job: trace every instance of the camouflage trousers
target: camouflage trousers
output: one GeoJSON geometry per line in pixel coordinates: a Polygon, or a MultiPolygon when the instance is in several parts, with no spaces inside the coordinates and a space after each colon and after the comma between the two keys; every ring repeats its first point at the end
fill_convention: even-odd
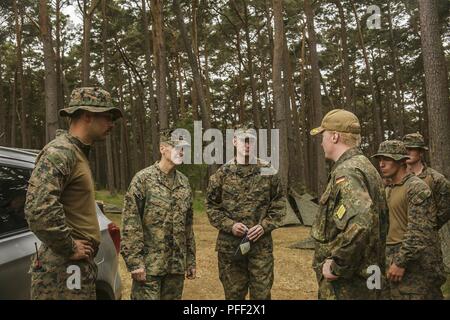
{"type": "MultiPolygon", "coordinates": [[[[388,281],[386,290],[387,290],[386,298],[393,300],[442,300],[443,296],[440,288],[445,281],[439,262],[437,261],[429,263],[430,261],[429,257],[422,260],[408,265],[401,281],[397,282],[388,281]]],[[[386,246],[386,273],[391,264],[395,255],[400,251],[400,244],[398,245],[390,245],[386,246]]]]}
{"type": "Polygon", "coordinates": [[[244,300],[248,292],[251,300],[271,300],[271,290],[274,278],[274,261],[272,252],[268,252],[255,254],[251,252],[244,256],[240,256],[237,260],[233,253],[225,253],[219,252],[218,257],[219,277],[223,286],[226,300],[244,300]]]}
{"type": "Polygon", "coordinates": [[[133,280],[132,284],[131,295],[131,300],[180,300],[182,297],[184,282],[184,274],[169,274],[162,276],[147,276],[147,280],[144,282],[138,282],[133,280]]]}
{"type": "Polygon", "coordinates": [[[31,300],[96,300],[96,289],[95,285],[98,269],[93,259],[76,261],[67,259],[61,256],[56,254],[46,246],[42,244],[39,250],[39,259],[41,263],[41,268],[36,266],[36,254],[32,258],[32,263],[30,268],[31,278],[31,300]]]}

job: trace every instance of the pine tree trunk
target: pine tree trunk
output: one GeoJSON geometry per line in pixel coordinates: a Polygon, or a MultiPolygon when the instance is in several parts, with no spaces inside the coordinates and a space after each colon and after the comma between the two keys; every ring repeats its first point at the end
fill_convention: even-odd
{"type": "Polygon", "coordinates": [[[47,2],[46,0],[40,0],[39,11],[39,20],[41,40],[43,44],[45,75],[45,92],[46,114],[46,142],[48,142],[54,138],[58,127],[57,102],[57,86],[55,66],[55,58],[53,48],[51,29],[50,20],[48,15],[47,2]]]}
{"type": "MultiPolygon", "coordinates": [[[[108,44],[107,46],[108,34],[108,18],[106,9],[107,7],[107,0],[102,0],[102,8],[103,30],[102,38],[103,60],[103,66],[104,86],[105,90],[109,92],[110,91],[109,80],[110,76],[108,66],[109,68],[108,44]]],[[[116,193],[116,184],[115,184],[113,156],[111,132],[106,138],[106,150],[107,170],[106,174],[107,178],[107,186],[110,193],[113,197],[116,193]]],[[[144,121],[144,119],[141,120],[144,121]]]]}
{"type": "Polygon", "coordinates": [[[375,153],[377,149],[379,144],[384,140],[383,138],[382,123],[381,110],[376,97],[375,85],[373,84],[372,73],[370,66],[367,50],[365,46],[365,43],[360,21],[357,14],[356,7],[353,0],[351,0],[351,4],[352,8],[357,24],[358,33],[358,37],[363,54],[365,66],[365,71],[369,89],[371,93],[372,112],[374,138],[370,146],[371,148],[371,153],[375,153]]]}
{"type": "Polygon", "coordinates": [[[2,59],[3,55],[2,48],[0,48],[0,146],[6,146],[7,144],[7,111],[7,106],[4,100],[3,81],[3,72],[2,59]]]}
{"type": "MultiPolygon", "coordinates": [[[[314,27],[314,13],[309,0],[304,0],[304,6],[306,17],[310,48],[310,54],[312,78],[312,97],[313,102],[312,123],[319,125],[322,119],[323,114],[322,109],[319,62],[318,60],[316,35],[314,27]]],[[[322,193],[326,184],[327,178],[325,159],[323,151],[320,143],[316,143],[314,150],[315,155],[313,159],[317,159],[317,165],[314,172],[317,172],[317,185],[313,190],[318,194],[322,193]]]]}
{"type": "Polygon", "coordinates": [[[91,6],[88,9],[87,0],[83,0],[83,6],[82,10],[83,14],[83,42],[82,65],[82,86],[90,86],[90,34],[92,26],[92,20],[93,14],[100,2],[100,0],[92,0],[91,6]]]}
{"type": "Polygon", "coordinates": [[[450,179],[450,150],[449,146],[450,136],[450,110],[447,65],[442,45],[441,34],[441,24],[439,20],[438,9],[438,1],[424,0],[419,0],[419,9],[421,34],[422,54],[424,62],[427,107],[428,111],[430,156],[433,167],[445,175],[450,179]]]}
{"type": "Polygon", "coordinates": [[[158,112],[154,97],[153,71],[152,58],[152,51],[150,43],[150,39],[151,35],[149,29],[149,25],[146,7],[146,0],[141,0],[142,11],[142,15],[144,30],[144,37],[145,53],[146,63],[147,77],[149,92],[149,99],[148,104],[150,107],[150,118],[151,134],[152,154],[151,158],[152,162],[158,161],[159,157],[159,140],[158,117],[158,112]]]}
{"type": "Polygon", "coordinates": [[[288,135],[287,124],[288,118],[286,114],[285,103],[283,93],[282,71],[283,61],[284,36],[283,15],[283,0],[273,0],[274,32],[274,51],[272,71],[273,73],[273,84],[274,108],[276,111],[276,128],[279,129],[279,135],[280,141],[279,145],[280,175],[283,186],[284,192],[287,193],[288,187],[289,158],[288,145],[288,135]]]}
{"type": "Polygon", "coordinates": [[[404,115],[403,90],[402,85],[401,72],[399,72],[399,65],[397,47],[392,26],[392,21],[390,8],[390,4],[387,4],[387,8],[390,40],[391,58],[392,68],[394,76],[396,109],[395,107],[396,118],[395,125],[395,131],[401,136],[405,135],[404,129],[405,125],[404,120],[405,122],[404,115]]]}
{"type": "MultiPolygon", "coordinates": [[[[16,99],[20,112],[20,119],[21,145],[24,148],[28,148],[27,133],[28,128],[27,125],[27,113],[25,101],[25,96],[23,67],[22,46],[23,8],[18,6],[17,0],[12,1],[13,6],[15,26],[16,48],[16,63],[17,79],[19,91],[16,99]]],[[[22,6],[23,4],[19,4],[22,6]]]]}
{"type": "Polygon", "coordinates": [[[156,73],[156,93],[158,106],[160,129],[165,129],[169,127],[167,101],[166,60],[166,51],[164,38],[163,17],[163,0],[151,0],[151,10],[153,22],[152,28],[153,32],[153,50],[155,59],[156,73]]]}
{"type": "Polygon", "coordinates": [[[342,52],[342,77],[343,93],[342,91],[345,109],[354,111],[356,110],[352,110],[352,106],[351,97],[352,99],[350,80],[350,73],[349,56],[347,40],[348,39],[347,32],[347,20],[345,16],[345,12],[340,0],[336,0],[335,3],[338,9],[340,22],[340,33],[342,52]]]}
{"type": "Polygon", "coordinates": [[[195,89],[202,114],[201,115],[204,129],[208,129],[211,128],[211,121],[209,107],[206,103],[205,95],[203,90],[202,81],[197,60],[194,55],[192,46],[189,40],[185,24],[184,23],[180,5],[178,0],[173,0],[173,5],[174,11],[176,16],[182,39],[185,50],[188,56],[188,60],[192,70],[193,77],[195,89]]]}
{"type": "MultiPolygon", "coordinates": [[[[63,75],[62,70],[61,47],[61,18],[60,20],[61,14],[61,0],[56,0],[56,9],[55,13],[56,17],[55,26],[55,50],[56,55],[55,59],[56,63],[57,85],[58,91],[57,95],[57,99],[58,109],[64,108],[64,96],[63,75]]],[[[63,122],[61,117],[60,120],[59,125],[62,126],[63,122]]]]}
{"type": "Polygon", "coordinates": [[[249,24],[249,18],[247,4],[244,0],[244,16],[245,22],[244,24],[245,38],[247,49],[247,64],[250,81],[251,87],[252,106],[252,110],[253,120],[256,128],[261,128],[260,111],[259,106],[257,102],[257,95],[256,82],[253,63],[254,58],[250,39],[249,24]]]}

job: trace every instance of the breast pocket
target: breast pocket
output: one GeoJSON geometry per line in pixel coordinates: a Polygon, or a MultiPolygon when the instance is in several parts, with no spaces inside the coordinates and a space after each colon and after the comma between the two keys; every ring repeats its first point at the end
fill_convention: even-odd
{"type": "Polygon", "coordinates": [[[147,195],[145,211],[144,216],[145,223],[151,225],[160,224],[164,222],[166,217],[167,213],[171,211],[172,208],[170,200],[164,198],[159,195],[152,194],[147,195]]]}

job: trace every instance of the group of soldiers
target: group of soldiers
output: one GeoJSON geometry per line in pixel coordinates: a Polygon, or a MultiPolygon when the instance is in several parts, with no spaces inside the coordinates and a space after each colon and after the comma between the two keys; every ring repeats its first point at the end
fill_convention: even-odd
{"type": "Polygon", "coordinates": [[[334,165],[328,178],[328,185],[320,200],[320,212],[310,231],[316,243],[313,267],[316,273],[319,287],[319,299],[385,299],[402,300],[443,299],[441,288],[446,279],[438,230],[450,219],[450,184],[443,175],[425,165],[423,158],[427,148],[421,134],[415,133],[405,135],[402,140],[388,140],[381,143],[376,154],[372,156],[378,161],[381,177],[373,165],[358,148],[361,142],[359,120],[352,112],[336,109],[324,116],[321,126],[311,131],[311,135],[322,134],[322,145],[326,158],[333,161],[334,165]],[[368,284],[374,266],[382,271],[378,274],[380,286],[376,287],[368,284]]]}
{"type": "MultiPolygon", "coordinates": [[[[317,276],[320,299],[442,299],[440,287],[445,279],[438,231],[450,218],[450,186],[444,176],[424,165],[423,154],[426,147],[420,134],[408,134],[403,141],[384,141],[374,157],[378,159],[383,178],[359,149],[361,128],[357,116],[347,111],[338,109],[330,112],[323,119],[321,126],[311,131],[312,135],[322,134],[322,145],[326,158],[335,162],[330,174],[327,187],[320,200],[320,212],[310,232],[316,243],[313,267],[317,276]],[[381,291],[367,287],[368,268],[375,265],[383,269],[381,291]]],[[[104,140],[113,127],[113,122],[122,116],[121,110],[113,106],[108,92],[96,87],[84,87],[73,90],[69,107],[60,110],[60,115],[69,118],[69,130],[59,133],[39,154],[30,180],[25,211],[30,228],[42,242],[37,254],[33,256],[30,272],[32,276],[31,299],[95,299],[95,282],[98,270],[94,260],[100,241],[100,234],[95,208],[94,185],[88,161],[89,151],[94,142],[104,140]],[[78,265],[81,271],[81,288],[67,288],[67,266],[78,265]]],[[[160,135],[160,160],[135,174],[125,195],[122,216],[121,253],[132,278],[131,299],[182,299],[184,279],[196,279],[196,248],[193,227],[193,194],[186,176],[175,168],[183,162],[184,150],[189,144],[180,137],[173,136],[173,130],[163,130],[160,135]]],[[[257,139],[250,125],[242,125],[235,129],[233,143],[237,151],[234,159],[220,167],[210,178],[206,194],[206,210],[211,225],[218,229],[217,243],[219,277],[227,299],[269,299],[274,278],[274,267],[272,231],[281,226],[285,213],[286,200],[279,176],[269,163],[253,156],[257,139]]]]}

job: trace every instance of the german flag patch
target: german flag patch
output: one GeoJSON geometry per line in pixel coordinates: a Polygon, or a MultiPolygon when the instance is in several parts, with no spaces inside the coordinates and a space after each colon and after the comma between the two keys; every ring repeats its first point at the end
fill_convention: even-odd
{"type": "Polygon", "coordinates": [[[346,181],[346,177],[345,176],[341,176],[343,177],[340,177],[336,179],[336,183],[334,184],[338,184],[346,181]]]}

